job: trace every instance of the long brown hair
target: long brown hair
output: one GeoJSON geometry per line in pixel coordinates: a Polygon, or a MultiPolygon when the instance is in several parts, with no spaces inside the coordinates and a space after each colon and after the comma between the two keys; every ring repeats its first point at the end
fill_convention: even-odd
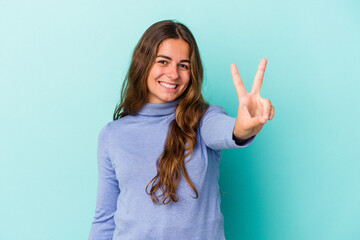
{"type": "Polygon", "coordinates": [[[166,39],[182,39],[188,43],[191,49],[190,64],[191,75],[188,87],[180,97],[175,113],[175,117],[169,125],[168,134],[165,143],[164,150],[157,160],[157,174],[149,183],[144,190],[148,193],[154,203],[159,204],[158,197],[162,197],[162,204],[167,204],[172,201],[177,203],[176,190],[182,172],[186,181],[193,190],[198,198],[198,193],[191,181],[185,168],[185,158],[192,158],[193,150],[197,143],[196,138],[196,133],[198,126],[200,120],[209,105],[204,100],[201,92],[203,76],[203,69],[197,44],[194,37],[188,28],[184,24],[170,20],[165,20],[153,24],[145,31],[134,49],[130,66],[122,86],[120,102],[116,107],[113,116],[113,120],[129,115],[134,115],[148,102],[147,78],[151,68],[155,61],[157,50],[161,42],[166,39]],[[159,188],[163,193],[157,197],[155,193],[159,188]],[[149,194],[147,188],[151,183],[153,183],[149,194]]]}

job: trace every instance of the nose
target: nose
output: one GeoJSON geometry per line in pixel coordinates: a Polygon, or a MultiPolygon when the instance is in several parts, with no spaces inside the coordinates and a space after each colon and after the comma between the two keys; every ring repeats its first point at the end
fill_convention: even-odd
{"type": "Polygon", "coordinates": [[[179,78],[179,76],[178,69],[176,64],[172,64],[174,65],[169,65],[167,68],[166,76],[171,79],[175,80],[179,78]]]}

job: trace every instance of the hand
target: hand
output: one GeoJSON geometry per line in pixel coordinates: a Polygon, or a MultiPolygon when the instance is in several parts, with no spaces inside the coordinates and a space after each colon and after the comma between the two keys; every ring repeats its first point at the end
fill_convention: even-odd
{"type": "Polygon", "coordinates": [[[274,116],[274,106],[272,106],[270,100],[260,97],[260,90],[262,83],[267,61],[264,57],[260,62],[257,72],[254,79],[252,88],[250,93],[247,92],[242,81],[235,64],[231,64],[231,72],[233,80],[234,85],[238,96],[239,103],[237,115],[235,125],[233,132],[235,136],[240,139],[247,139],[259,133],[263,126],[268,120],[272,120],[274,116]]]}

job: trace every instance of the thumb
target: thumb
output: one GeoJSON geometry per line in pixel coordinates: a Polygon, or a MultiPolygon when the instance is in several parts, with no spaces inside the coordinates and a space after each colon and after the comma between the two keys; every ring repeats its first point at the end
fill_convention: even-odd
{"type": "Polygon", "coordinates": [[[247,119],[246,122],[243,123],[244,128],[249,129],[251,129],[258,126],[259,125],[261,125],[265,123],[267,121],[262,117],[255,117],[253,118],[247,119]]]}

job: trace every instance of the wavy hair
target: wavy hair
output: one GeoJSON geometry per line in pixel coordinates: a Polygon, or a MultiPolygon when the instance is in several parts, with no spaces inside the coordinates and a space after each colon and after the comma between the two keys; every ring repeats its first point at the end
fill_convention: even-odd
{"type": "Polygon", "coordinates": [[[192,158],[193,150],[197,143],[196,136],[199,121],[209,106],[205,101],[202,95],[203,68],[197,44],[194,37],[188,28],[184,24],[170,20],[164,20],[153,24],[143,34],[133,51],[131,63],[122,86],[120,102],[116,107],[113,116],[113,120],[129,115],[136,115],[139,110],[147,103],[148,99],[147,79],[151,68],[155,61],[157,51],[161,42],[166,39],[182,39],[188,43],[190,47],[190,68],[191,74],[189,83],[186,90],[181,95],[175,111],[175,118],[170,122],[163,152],[158,158],[156,164],[157,174],[149,183],[144,190],[149,194],[153,202],[157,204],[166,204],[179,201],[176,195],[176,189],[182,173],[187,183],[193,189],[198,199],[198,193],[190,179],[185,168],[185,158],[192,158]],[[162,194],[157,197],[156,190],[161,190],[162,194]],[[150,194],[147,189],[151,183],[150,194]]]}

